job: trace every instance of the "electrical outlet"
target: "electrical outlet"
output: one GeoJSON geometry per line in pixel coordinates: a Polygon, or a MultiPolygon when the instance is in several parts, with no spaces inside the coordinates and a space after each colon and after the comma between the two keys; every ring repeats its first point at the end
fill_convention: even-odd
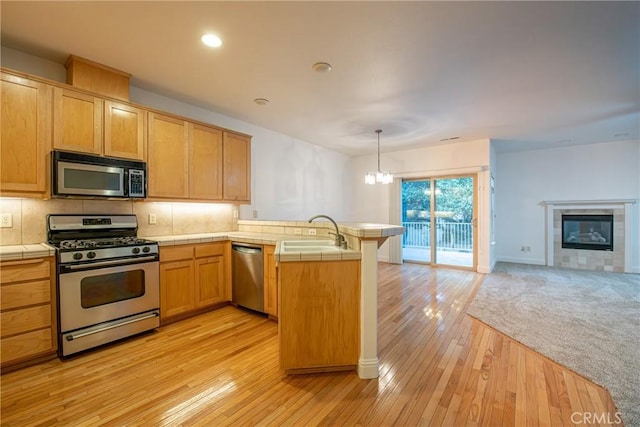
{"type": "Polygon", "coordinates": [[[531,252],[531,247],[530,246],[526,246],[526,252],[531,252]]]}
{"type": "Polygon", "coordinates": [[[238,218],[239,214],[238,209],[233,209],[233,218],[236,219],[238,218]]]}
{"type": "Polygon", "coordinates": [[[316,229],[314,228],[309,228],[308,231],[308,235],[312,235],[315,236],[316,234],[316,229]]]}
{"type": "Polygon", "coordinates": [[[521,248],[521,252],[525,252],[525,248],[527,247],[523,246],[521,248]]]}
{"type": "Polygon", "coordinates": [[[150,213],[148,219],[149,224],[153,225],[157,223],[157,219],[156,214],[150,213]]]}
{"type": "Polygon", "coordinates": [[[12,226],[12,214],[10,213],[2,213],[4,214],[0,214],[0,228],[11,228],[12,226]]]}
{"type": "Polygon", "coordinates": [[[302,229],[300,228],[294,228],[294,235],[302,235],[302,229]]]}
{"type": "Polygon", "coordinates": [[[253,219],[257,219],[258,217],[258,210],[253,210],[253,219]]]}

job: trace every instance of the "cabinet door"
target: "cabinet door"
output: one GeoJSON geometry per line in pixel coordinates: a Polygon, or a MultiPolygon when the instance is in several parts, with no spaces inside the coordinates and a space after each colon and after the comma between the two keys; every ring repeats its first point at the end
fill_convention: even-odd
{"type": "Polygon", "coordinates": [[[224,165],[223,174],[224,178],[223,195],[224,199],[229,201],[246,202],[250,202],[250,168],[251,142],[250,138],[232,133],[224,132],[223,139],[223,145],[224,165]]]}
{"type": "Polygon", "coordinates": [[[8,192],[37,192],[42,193],[46,191],[47,175],[47,167],[46,158],[51,146],[52,90],[50,86],[8,74],[2,73],[1,77],[0,146],[0,189],[3,193],[8,192]]]}
{"type": "Polygon", "coordinates": [[[277,317],[278,313],[277,306],[277,282],[276,277],[275,246],[271,245],[264,245],[264,308],[266,313],[277,317]]]}
{"type": "Polygon", "coordinates": [[[187,261],[172,262],[160,264],[161,314],[162,319],[190,311],[194,309],[195,305],[194,280],[194,269],[193,260],[187,261]]]}
{"type": "Polygon", "coordinates": [[[139,160],[144,160],[145,154],[145,145],[146,111],[129,105],[109,101],[105,101],[104,110],[104,154],[108,156],[139,160]]]}
{"type": "Polygon", "coordinates": [[[148,189],[149,197],[180,198],[188,198],[188,152],[189,132],[187,123],[181,120],[172,117],[149,113],[148,175],[148,189]]]}
{"type": "Polygon", "coordinates": [[[222,131],[214,128],[194,124],[192,128],[190,150],[190,179],[189,181],[190,197],[195,199],[222,200],[222,131]]]}
{"type": "Polygon", "coordinates": [[[54,298],[55,292],[55,260],[51,257],[41,259],[32,259],[0,263],[0,332],[1,364],[3,368],[14,364],[28,362],[44,356],[54,355],[57,345],[57,317],[54,298]]]}
{"type": "Polygon", "coordinates": [[[224,294],[224,261],[222,256],[216,256],[214,257],[204,258],[195,260],[195,266],[196,276],[195,280],[196,286],[196,307],[199,308],[225,301],[224,294]]]}
{"type": "Polygon", "coordinates": [[[53,123],[53,148],[93,154],[102,154],[103,110],[103,100],[93,96],[71,90],[55,87],[54,92],[53,123]]]}

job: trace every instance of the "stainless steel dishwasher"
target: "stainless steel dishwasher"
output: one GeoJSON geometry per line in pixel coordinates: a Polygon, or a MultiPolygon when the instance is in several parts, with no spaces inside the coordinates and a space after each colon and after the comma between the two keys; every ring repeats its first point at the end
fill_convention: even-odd
{"type": "Polygon", "coordinates": [[[262,246],[242,243],[232,243],[232,301],[238,305],[244,307],[260,312],[264,312],[263,271],[263,255],[262,246]]]}

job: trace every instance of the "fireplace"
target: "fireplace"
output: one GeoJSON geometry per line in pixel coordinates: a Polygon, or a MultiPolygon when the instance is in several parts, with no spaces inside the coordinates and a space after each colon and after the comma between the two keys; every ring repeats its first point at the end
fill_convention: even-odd
{"type": "Polygon", "coordinates": [[[562,214],[562,248],[609,251],[613,251],[613,215],[576,215],[562,214]]]}

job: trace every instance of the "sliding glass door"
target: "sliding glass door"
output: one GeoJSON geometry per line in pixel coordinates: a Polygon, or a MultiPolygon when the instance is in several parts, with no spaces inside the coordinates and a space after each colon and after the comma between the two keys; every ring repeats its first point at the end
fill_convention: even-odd
{"type": "Polygon", "coordinates": [[[460,176],[431,179],[407,180],[402,182],[402,216],[405,233],[403,237],[403,260],[407,261],[474,268],[475,264],[475,244],[476,236],[474,176],[460,176]]]}

